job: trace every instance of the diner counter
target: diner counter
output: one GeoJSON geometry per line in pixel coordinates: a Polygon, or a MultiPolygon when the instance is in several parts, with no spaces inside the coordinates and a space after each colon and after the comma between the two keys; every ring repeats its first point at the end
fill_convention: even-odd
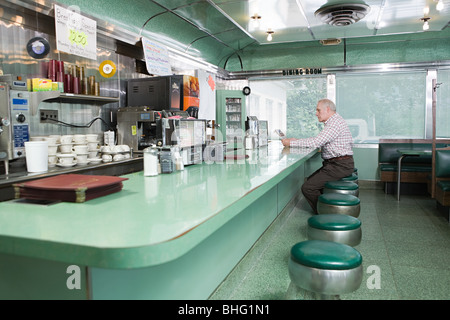
{"type": "MultiPolygon", "coordinates": [[[[249,242],[250,247],[298,191],[302,183],[294,174],[282,188],[276,186],[294,172],[300,172],[303,180],[303,164],[318,152],[313,149],[298,149],[294,151],[283,147],[279,141],[273,141],[266,147],[250,151],[248,159],[233,160],[227,159],[220,163],[208,163],[186,166],[184,170],[152,177],[144,177],[142,171],[124,175],[123,189],[119,192],[82,203],[61,202],[48,205],[21,203],[20,199],[0,202],[0,255],[17,256],[104,269],[130,269],[157,266],[180,258],[212,235],[241,213],[253,206],[260,206],[257,211],[264,211],[270,201],[270,211],[276,211],[275,214],[258,213],[257,222],[253,216],[249,223],[261,226],[249,242]],[[279,207],[272,210],[272,206],[279,207]]],[[[224,246],[233,246],[232,241],[242,241],[230,235],[225,237],[224,246]]],[[[252,230],[244,229],[242,234],[250,234],[252,230]]],[[[217,240],[211,240],[213,246],[218,246],[217,240]]]]}
{"type": "Polygon", "coordinates": [[[217,163],[186,166],[185,170],[151,177],[144,177],[142,171],[121,176],[129,179],[123,182],[123,191],[82,203],[61,202],[49,205],[21,203],[15,200],[0,203],[0,252],[109,268],[133,268],[157,264],[176,258],[184,253],[231,218],[267,189],[274,185],[312,155],[311,150],[297,153],[283,152],[281,145],[274,141],[269,147],[254,150],[252,158],[244,160],[226,160],[222,163],[217,163]]]}

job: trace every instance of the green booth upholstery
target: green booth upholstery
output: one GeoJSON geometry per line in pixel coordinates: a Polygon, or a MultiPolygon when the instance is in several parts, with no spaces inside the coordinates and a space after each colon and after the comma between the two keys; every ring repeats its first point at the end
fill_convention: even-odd
{"type": "MultiPolygon", "coordinates": [[[[378,159],[380,174],[380,181],[385,183],[385,191],[387,192],[388,188],[388,184],[396,183],[398,178],[398,160],[402,155],[398,150],[406,149],[407,150],[427,150],[431,152],[432,148],[432,143],[384,142],[379,142],[378,159]]],[[[423,184],[424,189],[426,189],[432,169],[432,155],[420,155],[418,156],[407,156],[403,158],[401,169],[401,184],[423,184]]],[[[436,148],[442,148],[446,146],[445,144],[436,144],[436,148]]]]}
{"type": "Polygon", "coordinates": [[[435,198],[439,205],[443,207],[447,214],[449,214],[450,200],[450,150],[436,150],[435,167],[436,186],[435,193],[435,198]]]}

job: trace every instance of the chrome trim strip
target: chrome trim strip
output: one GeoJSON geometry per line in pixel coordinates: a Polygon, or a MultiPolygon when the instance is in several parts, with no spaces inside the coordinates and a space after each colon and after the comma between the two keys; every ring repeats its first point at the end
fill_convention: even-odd
{"type": "MultiPolygon", "coordinates": [[[[394,71],[398,72],[403,71],[420,70],[422,71],[430,69],[450,69],[450,60],[440,60],[442,61],[426,62],[402,63],[387,63],[373,64],[349,66],[323,67],[321,69],[321,74],[307,75],[301,75],[283,76],[283,72],[287,69],[258,70],[250,71],[238,71],[229,73],[229,80],[246,79],[255,77],[258,78],[270,79],[271,77],[278,78],[321,77],[328,74],[349,73],[389,72],[394,71]]],[[[287,70],[305,69],[305,67],[300,67],[298,68],[291,68],[287,70]]]]}
{"type": "Polygon", "coordinates": [[[433,97],[433,80],[437,79],[437,69],[430,69],[427,73],[426,78],[425,101],[425,123],[424,134],[425,138],[429,139],[433,139],[433,115],[432,111],[433,97]]]}

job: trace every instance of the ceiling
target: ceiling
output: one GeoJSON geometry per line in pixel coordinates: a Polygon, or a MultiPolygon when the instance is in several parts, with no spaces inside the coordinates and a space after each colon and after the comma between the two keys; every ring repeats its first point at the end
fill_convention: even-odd
{"type": "Polygon", "coordinates": [[[345,1],[307,0],[207,0],[250,37],[254,39],[260,44],[291,42],[319,40],[338,38],[348,38],[424,32],[421,18],[429,17],[429,31],[441,31],[450,23],[450,0],[441,0],[443,7],[441,11],[436,10],[437,0],[368,0],[364,2],[351,0],[345,1]],[[344,26],[332,26],[321,21],[315,14],[319,8],[332,5],[336,7],[351,3],[366,3],[370,8],[368,14],[358,22],[344,26]],[[267,31],[269,27],[273,32],[272,41],[267,40],[267,31]],[[261,17],[256,21],[250,17],[256,15],[261,17]],[[428,13],[424,13],[424,8],[428,8],[428,13]]]}
{"type": "MultiPolygon", "coordinates": [[[[96,0],[56,0],[63,5],[77,8],[84,14],[96,19],[98,28],[106,34],[116,34],[117,38],[134,45],[142,37],[153,39],[178,52],[228,70],[265,70],[273,67],[275,58],[287,68],[305,64],[312,66],[333,66],[347,64],[345,52],[353,45],[355,49],[354,57],[361,55],[365,57],[377,55],[379,50],[364,50],[360,44],[368,44],[381,43],[389,48],[381,53],[387,56],[380,61],[407,61],[395,47],[385,44],[396,42],[398,46],[404,46],[407,50],[419,45],[433,51],[423,50],[424,54],[435,60],[448,59],[448,50],[444,44],[437,49],[423,40],[430,39],[442,43],[448,42],[450,31],[450,0],[440,0],[444,7],[439,12],[436,8],[438,0],[363,0],[298,0],[96,0]],[[343,26],[335,26],[325,23],[314,13],[318,10],[331,6],[337,8],[346,7],[350,5],[367,5],[368,11],[366,16],[354,23],[343,26]],[[339,39],[344,43],[339,46],[321,46],[320,40],[339,39]],[[430,18],[428,31],[424,31],[422,17],[430,18]],[[271,41],[266,40],[269,27],[273,32],[271,41]],[[256,14],[260,16],[258,27],[252,17],[256,14]],[[391,59],[392,52],[398,55],[391,59]],[[428,12],[424,14],[424,8],[428,8],[428,12]]],[[[0,0],[0,18],[15,20],[14,15],[8,18],[6,14],[1,15],[3,3],[9,3],[10,7],[20,6],[44,13],[49,17],[53,16],[53,8],[54,0],[0,0]]],[[[43,28],[36,14],[30,14],[23,24],[35,25],[38,30],[43,28]]],[[[352,60],[349,64],[361,62],[352,60]]],[[[425,60],[419,56],[420,62],[425,60]]]]}

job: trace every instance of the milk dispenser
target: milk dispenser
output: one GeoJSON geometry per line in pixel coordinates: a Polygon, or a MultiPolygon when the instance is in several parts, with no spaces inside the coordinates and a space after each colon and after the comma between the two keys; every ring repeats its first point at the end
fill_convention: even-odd
{"type": "Polygon", "coordinates": [[[26,82],[18,80],[13,80],[11,76],[0,76],[0,161],[4,161],[5,167],[5,173],[9,174],[9,160],[25,157],[25,149],[24,142],[29,141],[29,132],[30,106],[30,97],[27,88],[26,82]]]}

